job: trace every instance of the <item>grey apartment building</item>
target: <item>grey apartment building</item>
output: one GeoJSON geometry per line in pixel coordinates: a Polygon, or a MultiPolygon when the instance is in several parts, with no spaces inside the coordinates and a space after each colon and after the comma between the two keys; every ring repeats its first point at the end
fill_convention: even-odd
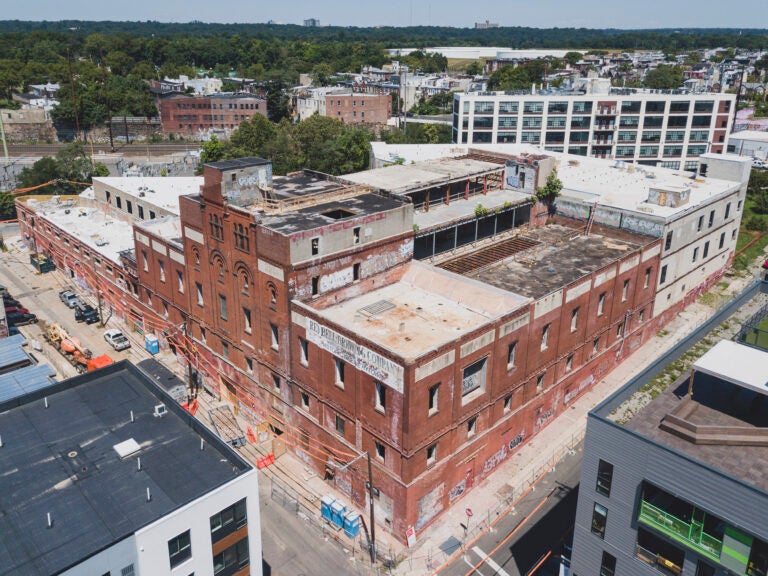
{"type": "Polygon", "coordinates": [[[575,576],[649,576],[661,574],[672,576],[765,576],[768,572],[768,386],[764,367],[768,364],[768,352],[723,339],[693,364],[693,370],[641,408],[633,401],[625,401],[633,391],[625,388],[606,400],[589,414],[576,521],[571,574],[575,576]]]}
{"type": "Polygon", "coordinates": [[[458,93],[454,96],[452,142],[458,144],[489,144],[518,143],[539,146],[549,151],[618,160],[677,169],[695,170],[698,157],[708,152],[722,154],[727,144],[735,103],[736,94],[716,93],[692,93],[682,90],[651,90],[607,88],[605,93],[557,90],[458,93]]]}

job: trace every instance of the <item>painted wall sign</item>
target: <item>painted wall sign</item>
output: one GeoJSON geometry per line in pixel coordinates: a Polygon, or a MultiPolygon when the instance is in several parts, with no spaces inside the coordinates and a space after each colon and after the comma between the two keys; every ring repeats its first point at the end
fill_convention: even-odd
{"type": "Polygon", "coordinates": [[[327,327],[320,324],[312,319],[308,319],[307,332],[307,340],[315,344],[362,371],[374,377],[379,381],[401,393],[403,392],[404,371],[403,367],[327,327]]]}

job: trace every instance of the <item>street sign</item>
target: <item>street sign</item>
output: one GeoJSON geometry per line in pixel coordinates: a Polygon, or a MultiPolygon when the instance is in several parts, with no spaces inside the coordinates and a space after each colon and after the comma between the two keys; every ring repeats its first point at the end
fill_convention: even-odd
{"type": "Polygon", "coordinates": [[[415,529],[411,526],[406,531],[407,546],[410,548],[414,546],[416,542],[415,529]]]}
{"type": "Polygon", "coordinates": [[[465,511],[467,517],[471,517],[473,516],[473,512],[471,508],[466,508],[465,511]]]}

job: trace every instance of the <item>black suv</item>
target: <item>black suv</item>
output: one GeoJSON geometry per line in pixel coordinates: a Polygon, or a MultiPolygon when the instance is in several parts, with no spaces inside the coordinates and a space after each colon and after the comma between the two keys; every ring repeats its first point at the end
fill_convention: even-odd
{"type": "Polygon", "coordinates": [[[18,313],[14,312],[6,315],[7,322],[8,326],[17,326],[30,324],[38,322],[36,315],[29,313],[18,313]]]}
{"type": "Polygon", "coordinates": [[[84,322],[87,324],[95,323],[99,321],[99,315],[97,310],[89,304],[79,303],[75,307],[75,320],[79,322],[84,322]]]}

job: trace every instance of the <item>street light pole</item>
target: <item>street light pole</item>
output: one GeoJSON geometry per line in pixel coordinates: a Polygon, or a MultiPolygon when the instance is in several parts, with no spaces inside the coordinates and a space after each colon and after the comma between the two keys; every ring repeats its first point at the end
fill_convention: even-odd
{"type": "Polygon", "coordinates": [[[376,549],[375,532],[374,509],[374,488],[372,478],[372,465],[370,451],[366,452],[367,456],[369,485],[370,524],[371,538],[371,561],[372,565],[375,564],[376,554],[375,547],[376,549]]]}

